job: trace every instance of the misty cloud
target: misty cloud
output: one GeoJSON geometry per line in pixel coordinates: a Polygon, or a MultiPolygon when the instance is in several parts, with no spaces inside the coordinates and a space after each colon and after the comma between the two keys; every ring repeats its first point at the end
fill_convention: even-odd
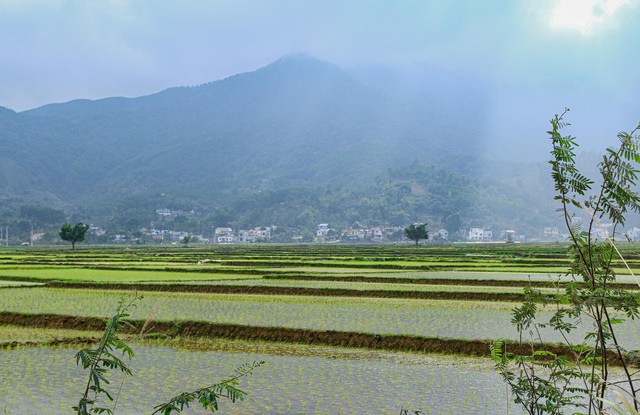
{"type": "Polygon", "coordinates": [[[487,134],[502,137],[506,147],[514,144],[512,140],[530,141],[544,129],[547,118],[568,105],[579,124],[590,123],[581,132],[595,140],[601,136],[613,137],[619,129],[630,128],[639,119],[637,93],[640,88],[640,51],[637,47],[640,29],[635,23],[640,15],[640,1],[589,0],[588,6],[565,0],[511,2],[505,1],[437,1],[409,0],[393,3],[378,1],[304,1],[284,0],[265,2],[253,0],[223,1],[133,1],[121,0],[86,2],[66,0],[46,1],[33,0],[15,1],[2,0],[0,4],[0,105],[19,110],[80,98],[147,95],[173,86],[201,84],[262,67],[285,55],[302,52],[353,71],[384,67],[396,72],[396,77],[420,79],[426,91],[434,83],[474,82],[473,91],[482,90],[482,105],[487,109],[487,134]],[[584,25],[571,27],[571,18],[584,25]],[[580,28],[589,26],[588,34],[580,28]]]}

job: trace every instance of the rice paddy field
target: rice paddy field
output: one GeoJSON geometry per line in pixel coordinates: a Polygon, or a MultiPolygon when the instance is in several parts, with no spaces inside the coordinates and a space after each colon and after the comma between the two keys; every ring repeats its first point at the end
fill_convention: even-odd
{"type": "MultiPolygon", "coordinates": [[[[154,405],[185,389],[193,389],[229,375],[240,363],[257,360],[268,362],[240,385],[251,393],[246,401],[235,404],[222,403],[222,414],[341,414],[364,413],[399,413],[401,408],[421,408],[425,414],[450,414],[454,413],[497,414],[505,413],[503,389],[497,376],[487,362],[480,359],[439,357],[358,350],[348,353],[315,347],[309,348],[301,354],[294,350],[285,355],[279,350],[237,350],[227,347],[220,351],[214,343],[206,351],[133,343],[137,353],[131,367],[136,376],[127,378],[115,413],[150,413],[154,405]]],[[[5,405],[19,413],[69,414],[69,403],[77,399],[76,386],[84,380],[83,373],[69,364],[73,359],[74,350],[65,347],[51,348],[20,347],[15,349],[0,351],[0,366],[3,372],[0,381],[0,394],[6,397],[5,405]],[[32,403],[30,397],[41,395],[43,390],[58,391],[32,403]],[[31,408],[31,412],[22,412],[23,408],[31,408]]],[[[204,413],[201,409],[186,413],[204,413]]],[[[113,381],[121,382],[119,375],[113,381]]]]}
{"type": "MultiPolygon", "coordinates": [[[[250,399],[240,404],[223,403],[221,414],[399,414],[403,408],[430,414],[470,413],[479,414],[520,413],[509,400],[487,354],[490,341],[497,338],[516,339],[517,334],[510,322],[512,309],[521,301],[524,286],[533,286],[552,296],[569,280],[566,247],[559,244],[539,245],[511,244],[465,244],[429,246],[363,245],[268,245],[173,248],[151,247],[119,247],[68,249],[5,249],[0,252],[0,407],[10,414],[39,413],[66,414],[82,393],[83,375],[72,357],[81,346],[98,341],[105,317],[113,313],[120,298],[137,292],[144,297],[132,312],[130,328],[124,334],[137,352],[131,364],[135,376],[127,378],[115,414],[151,413],[153,405],[179,392],[220,381],[239,364],[261,359],[267,362],[243,382],[250,399]],[[147,328],[144,335],[136,334],[142,324],[147,328]]],[[[618,286],[636,290],[640,288],[631,272],[640,274],[640,251],[630,244],[621,248],[631,270],[616,262],[618,286]]],[[[623,346],[640,345],[640,324],[630,320],[617,329],[623,346]]],[[[549,333],[543,333],[549,341],[560,341],[549,333]]],[[[206,413],[196,409],[188,413],[206,413]]]]}

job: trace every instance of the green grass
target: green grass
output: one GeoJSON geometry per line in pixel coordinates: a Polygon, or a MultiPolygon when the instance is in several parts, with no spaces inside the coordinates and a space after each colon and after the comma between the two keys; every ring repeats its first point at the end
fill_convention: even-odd
{"type": "MultiPolygon", "coordinates": [[[[143,292],[145,298],[133,312],[133,318],[145,319],[149,316],[155,320],[189,320],[248,325],[363,332],[387,334],[406,334],[439,337],[466,338],[483,338],[496,330],[490,330],[496,318],[503,323],[508,321],[512,304],[491,302],[404,300],[393,299],[285,296],[269,295],[237,295],[143,292]]],[[[102,317],[114,308],[122,292],[103,290],[86,290],[43,288],[18,288],[10,290],[0,290],[0,310],[27,313],[46,313],[81,316],[102,317]]],[[[495,337],[512,337],[515,333],[508,324],[500,324],[508,330],[499,330],[495,337]]]]}
{"type": "MultiPolygon", "coordinates": [[[[516,330],[510,322],[513,303],[472,301],[393,299],[378,298],[285,296],[273,295],[239,295],[144,292],[144,299],[131,315],[135,319],[208,321],[208,322],[257,326],[372,333],[379,334],[399,334],[417,336],[466,339],[516,338],[516,330]]],[[[0,310],[24,313],[43,313],[95,317],[102,317],[110,313],[123,293],[118,291],[44,288],[16,288],[9,290],[0,290],[0,310]]],[[[635,322],[619,325],[618,331],[622,344],[628,346],[640,343],[640,333],[635,322]]],[[[561,340],[551,337],[550,341],[561,340]]],[[[541,311],[542,316],[550,314],[541,311]]]]}
{"type": "MultiPolygon", "coordinates": [[[[127,269],[143,268],[150,269],[178,268],[187,270],[210,269],[229,269],[231,273],[247,270],[262,272],[303,272],[334,273],[404,271],[478,271],[508,273],[565,273],[570,265],[565,246],[558,244],[458,244],[452,245],[428,245],[416,247],[405,245],[247,245],[182,248],[162,246],[132,247],[83,247],[75,251],[64,248],[41,248],[0,251],[0,268],[12,265],[30,265],[112,267],[127,269]]],[[[638,270],[640,261],[636,246],[622,244],[620,248],[631,266],[638,270]]],[[[622,274],[628,273],[620,261],[614,261],[615,268],[622,274]]]]}
{"type": "MultiPolygon", "coordinates": [[[[233,280],[219,281],[191,282],[191,284],[198,285],[224,285],[253,287],[258,286],[288,288],[338,289],[364,291],[371,291],[375,290],[384,291],[431,292],[457,292],[480,293],[523,293],[522,287],[492,287],[480,286],[448,285],[440,284],[436,285],[420,284],[386,283],[364,282],[332,281],[278,280],[249,279],[251,280],[233,280]]],[[[557,291],[552,288],[545,288],[540,290],[547,293],[553,293],[557,291]]]]}
{"type": "MultiPolygon", "coordinates": [[[[80,281],[102,283],[111,282],[137,282],[160,281],[183,281],[236,279],[240,277],[236,274],[228,274],[189,272],[169,272],[161,270],[155,271],[115,270],[107,270],[80,268],[50,268],[40,269],[36,268],[22,269],[18,268],[10,269],[0,269],[0,278],[29,278],[46,280],[80,281]]],[[[253,276],[242,276],[242,278],[250,278],[253,276]]],[[[259,276],[255,276],[252,278],[259,278],[259,276]]]]}
{"type": "MultiPolygon", "coordinates": [[[[400,278],[424,279],[511,280],[554,281],[570,267],[564,246],[557,244],[501,244],[435,245],[431,246],[351,245],[222,246],[186,248],[158,247],[82,247],[76,250],[39,248],[0,250],[0,311],[40,314],[55,314],[104,318],[114,312],[122,291],[98,289],[67,289],[29,286],[22,279],[99,283],[130,283],[133,291],[137,282],[208,284],[394,291],[521,292],[520,288],[448,285],[405,284],[394,281],[400,278]],[[387,279],[383,282],[357,282],[321,280],[286,280],[287,276],[346,278],[355,276],[387,279]],[[286,279],[261,279],[267,275],[286,279]]],[[[504,413],[504,390],[494,387],[501,384],[487,360],[477,364],[465,359],[276,343],[244,342],[187,338],[144,340],[129,336],[136,352],[133,369],[141,384],[127,382],[119,414],[147,413],[145,409],[176,392],[212,382],[231,372],[236,363],[265,358],[269,363],[264,372],[257,373],[246,386],[250,393],[250,406],[225,407],[234,413],[399,413],[401,407],[432,413],[504,413]]],[[[498,302],[277,295],[238,295],[160,292],[145,292],[143,301],[133,311],[133,318],[168,321],[185,320],[258,326],[466,339],[517,338],[511,320],[512,303],[498,302]]],[[[12,350],[0,350],[0,409],[6,404],[11,413],[68,414],[82,374],[74,367],[74,350],[19,346],[12,350]]],[[[0,343],[19,341],[44,342],[97,336],[101,333],[71,330],[22,328],[0,325],[0,343]]],[[[615,328],[623,345],[635,349],[640,342],[640,331],[636,321],[615,328]]],[[[620,247],[635,270],[640,262],[637,247],[624,245],[620,247]]],[[[619,276],[617,281],[634,282],[629,276],[619,276]]],[[[546,341],[561,340],[542,333],[546,341]]]]}
{"type": "MultiPolygon", "coordinates": [[[[212,284],[280,287],[339,288],[353,290],[483,292],[520,292],[518,288],[406,284],[394,282],[397,278],[444,278],[479,280],[515,280],[552,281],[569,266],[565,247],[553,244],[541,245],[477,245],[396,246],[388,245],[301,245],[221,246],[192,248],[140,247],[122,248],[44,249],[0,251],[0,279],[60,280],[69,282],[110,283],[131,283],[133,291],[137,282],[212,284]],[[347,278],[352,276],[386,278],[385,282],[309,281],[286,280],[287,276],[347,278]],[[278,280],[261,280],[264,275],[284,277],[278,280]]],[[[477,338],[513,337],[515,332],[510,322],[511,303],[469,301],[417,300],[346,297],[306,297],[286,295],[225,295],[147,292],[145,302],[136,311],[137,318],[145,318],[154,309],[152,318],[163,320],[185,319],[249,325],[417,335],[468,339],[477,338]]],[[[114,306],[122,292],[97,290],[71,290],[36,288],[13,288],[0,290],[0,311],[9,311],[96,316],[105,316],[114,306]]],[[[640,260],[639,254],[627,247],[625,251],[631,262],[640,260]]]]}
{"type": "Polygon", "coordinates": [[[21,342],[48,342],[67,339],[86,338],[100,338],[102,332],[52,328],[36,328],[7,325],[0,324],[0,344],[4,343],[21,342]]]}
{"type": "MultiPolygon", "coordinates": [[[[353,354],[326,356],[324,350],[309,349],[306,355],[275,353],[260,348],[204,351],[152,346],[132,343],[135,355],[130,364],[134,376],[127,378],[118,399],[117,415],[149,414],[153,406],[178,393],[218,382],[231,374],[238,365],[255,360],[266,360],[266,364],[242,382],[241,388],[250,394],[245,401],[233,404],[221,400],[220,413],[249,415],[268,414],[398,414],[403,407],[434,414],[482,414],[501,415],[505,413],[503,388],[495,387],[501,383],[488,360],[451,358],[444,356],[419,356],[411,354],[358,351],[366,358],[353,354]]],[[[70,407],[79,399],[86,373],[75,368],[74,348],[66,349],[22,347],[12,350],[0,350],[0,407],[6,405],[11,414],[30,414],[65,415],[71,412],[70,407]]],[[[120,387],[121,375],[111,374],[109,389],[115,396],[120,387]]],[[[187,413],[206,413],[195,408],[187,413]]]]}

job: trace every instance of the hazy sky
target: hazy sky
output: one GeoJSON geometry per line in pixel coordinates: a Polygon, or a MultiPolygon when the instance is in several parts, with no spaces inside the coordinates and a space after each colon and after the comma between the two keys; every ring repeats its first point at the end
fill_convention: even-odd
{"type": "Polygon", "coordinates": [[[77,98],[145,95],[173,86],[201,84],[266,65],[284,55],[302,52],[347,67],[366,65],[425,66],[470,73],[504,89],[524,86],[539,93],[558,89],[573,97],[563,105],[576,105],[570,101],[584,98],[610,100],[640,118],[640,0],[308,0],[90,0],[0,0],[0,105],[19,111],[54,102],[62,102],[77,98]]]}

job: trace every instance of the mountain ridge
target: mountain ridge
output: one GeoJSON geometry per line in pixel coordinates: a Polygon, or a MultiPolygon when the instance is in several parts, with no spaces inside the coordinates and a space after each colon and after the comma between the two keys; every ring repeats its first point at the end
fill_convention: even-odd
{"type": "MultiPolygon", "coordinates": [[[[20,113],[25,115],[63,119],[80,129],[87,135],[102,136],[106,142],[112,141],[124,152],[132,153],[135,157],[114,157],[117,161],[110,169],[139,158],[142,151],[156,152],[165,145],[170,153],[182,152],[182,160],[196,156],[187,154],[194,147],[200,147],[203,151],[233,153],[234,158],[252,148],[274,160],[278,156],[267,148],[277,146],[286,149],[307,166],[329,149],[339,155],[346,151],[352,152],[343,159],[355,158],[355,147],[366,148],[384,164],[390,161],[400,159],[406,147],[417,144],[410,133],[422,134],[416,126],[407,123],[401,110],[389,115],[389,109],[398,107],[397,103],[389,101],[382,93],[363,86],[336,66],[309,58],[289,57],[257,70],[195,87],[170,88],[157,93],[137,98],[108,98],[95,101],[76,100],[61,104],[53,104],[20,113]],[[404,134],[398,139],[398,132],[403,130],[404,134]]],[[[438,140],[431,140],[430,144],[436,153],[446,151],[438,140]]],[[[303,169],[294,168],[297,174],[304,176],[303,169]]],[[[322,170],[322,166],[317,166],[315,177],[322,170]]],[[[354,177],[359,176],[354,168],[350,170],[354,177]]],[[[225,165],[228,171],[232,166],[225,165]]],[[[263,164],[262,169],[270,167],[263,164]]]]}
{"type": "MultiPolygon", "coordinates": [[[[71,211],[101,211],[104,216],[135,199],[141,201],[137,209],[155,209],[163,206],[141,206],[153,203],[185,203],[211,210],[227,209],[270,192],[287,194],[292,189],[303,189],[306,200],[313,200],[313,192],[334,192],[330,200],[354,203],[353,196],[365,190],[378,193],[380,179],[389,169],[412,165],[416,161],[483,178],[478,156],[487,145],[482,129],[485,110],[481,105],[469,104],[465,94],[453,94],[445,99],[446,91],[415,96],[409,101],[372,85],[365,85],[336,65],[301,55],[280,59],[262,68],[198,86],[169,88],[157,93],[135,98],[114,97],[97,100],[78,100],[48,105],[22,112],[0,111],[0,140],[12,148],[0,157],[0,199],[15,206],[22,204],[45,204],[71,211]],[[466,107],[464,118],[455,110],[466,107]]],[[[430,214],[425,203],[412,200],[402,207],[390,208],[389,215],[407,219],[430,214]]],[[[442,208],[457,209],[443,199],[435,215],[442,218],[442,208]]],[[[387,204],[400,203],[377,195],[387,204]]],[[[298,209],[306,209],[297,202],[288,201],[298,209]]],[[[384,210],[374,214],[381,221],[384,210]]],[[[466,191],[457,183],[456,192],[466,191]]],[[[428,180],[432,187],[438,183],[428,180]]]]}

